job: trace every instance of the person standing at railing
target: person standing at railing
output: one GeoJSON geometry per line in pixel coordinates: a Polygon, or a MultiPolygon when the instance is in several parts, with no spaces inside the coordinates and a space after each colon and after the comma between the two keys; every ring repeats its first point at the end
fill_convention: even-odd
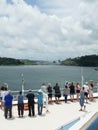
{"type": "Polygon", "coordinates": [[[60,100],[59,98],[61,97],[61,92],[60,87],[58,83],[55,83],[57,84],[53,87],[55,94],[55,100],[57,104],[58,102],[59,104],[60,100]]]}
{"type": "Polygon", "coordinates": [[[69,93],[69,89],[67,85],[66,84],[63,90],[63,94],[65,101],[66,104],[67,102],[67,98],[69,93]]]}
{"type": "Polygon", "coordinates": [[[70,99],[72,103],[74,100],[75,91],[75,87],[73,82],[71,82],[69,87],[70,89],[70,99]]]}
{"type": "Polygon", "coordinates": [[[80,87],[79,83],[76,83],[75,89],[76,91],[76,97],[77,101],[79,101],[80,91],[81,87],[80,87]]]}
{"type": "Polygon", "coordinates": [[[28,116],[31,116],[29,117],[34,116],[35,116],[35,103],[34,99],[35,97],[34,92],[33,94],[31,89],[30,88],[28,95],[27,93],[26,97],[28,100],[28,104],[29,112],[28,116]]]}
{"type": "Polygon", "coordinates": [[[39,89],[38,92],[37,96],[38,102],[37,100],[38,104],[38,115],[42,115],[43,107],[43,94],[41,89],[39,89]]]}
{"type": "Polygon", "coordinates": [[[19,117],[23,117],[24,113],[24,99],[22,93],[22,91],[20,91],[18,97],[18,113],[19,117]]]}
{"type": "Polygon", "coordinates": [[[1,109],[4,109],[4,97],[8,94],[8,90],[7,87],[3,86],[1,88],[1,109]]]}
{"type": "Polygon", "coordinates": [[[45,99],[46,111],[46,113],[49,112],[48,107],[48,96],[47,91],[47,87],[45,83],[43,83],[42,82],[41,89],[43,93],[43,95],[45,99]]]}
{"type": "Polygon", "coordinates": [[[89,100],[92,101],[93,101],[93,94],[94,88],[94,84],[93,80],[90,80],[89,91],[89,100]]]}
{"type": "Polygon", "coordinates": [[[47,89],[48,93],[48,102],[51,103],[52,103],[52,87],[51,83],[48,83],[47,89]]]}
{"type": "Polygon", "coordinates": [[[83,85],[84,87],[84,93],[86,101],[87,104],[88,102],[88,100],[89,88],[88,82],[87,82],[83,85]]]}
{"type": "Polygon", "coordinates": [[[4,115],[6,120],[8,116],[8,112],[9,114],[9,118],[12,118],[12,105],[13,97],[10,90],[9,89],[8,93],[4,98],[4,115]]]}

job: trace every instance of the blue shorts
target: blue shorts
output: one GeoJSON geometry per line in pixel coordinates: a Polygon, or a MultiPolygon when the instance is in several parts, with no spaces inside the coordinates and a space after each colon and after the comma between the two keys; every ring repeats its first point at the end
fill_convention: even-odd
{"type": "Polygon", "coordinates": [[[80,106],[84,106],[84,98],[80,98],[80,106]]]}

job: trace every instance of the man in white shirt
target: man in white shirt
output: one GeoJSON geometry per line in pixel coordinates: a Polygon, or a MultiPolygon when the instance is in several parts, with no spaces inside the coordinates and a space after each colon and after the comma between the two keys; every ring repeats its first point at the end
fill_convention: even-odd
{"type": "Polygon", "coordinates": [[[86,103],[88,103],[88,99],[89,89],[88,83],[87,81],[84,85],[84,94],[86,98],[86,103]]]}

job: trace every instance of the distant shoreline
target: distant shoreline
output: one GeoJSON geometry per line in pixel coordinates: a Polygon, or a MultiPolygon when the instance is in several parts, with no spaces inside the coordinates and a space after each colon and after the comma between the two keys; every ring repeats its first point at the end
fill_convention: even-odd
{"type": "Polygon", "coordinates": [[[69,58],[62,61],[61,60],[55,61],[51,61],[39,60],[35,60],[21,59],[17,59],[4,57],[0,57],[0,66],[7,66],[5,65],[9,66],[13,66],[16,65],[14,66],[27,65],[59,65],[72,66],[76,66],[91,67],[98,67],[98,56],[96,55],[85,55],[87,56],[83,56],[74,58],[69,58]]]}

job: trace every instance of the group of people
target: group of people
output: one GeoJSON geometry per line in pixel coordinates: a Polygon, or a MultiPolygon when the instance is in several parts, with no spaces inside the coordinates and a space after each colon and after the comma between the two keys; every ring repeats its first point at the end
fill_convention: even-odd
{"type": "MultiPolygon", "coordinates": [[[[78,82],[75,86],[73,82],[69,83],[66,83],[63,89],[63,93],[65,104],[67,101],[68,95],[70,95],[70,99],[72,103],[74,100],[74,96],[76,93],[76,97],[80,104],[80,110],[81,112],[84,106],[84,110],[85,108],[84,101],[86,98],[86,103],[88,103],[88,94],[89,96],[89,100],[93,101],[93,96],[94,84],[91,80],[89,86],[87,81],[81,88],[78,82]]],[[[55,102],[58,103],[60,102],[61,92],[60,86],[57,82],[53,88],[50,82],[47,86],[45,83],[43,83],[37,92],[36,98],[37,96],[38,115],[42,115],[43,109],[44,104],[45,104],[46,112],[49,112],[48,105],[48,103],[52,103],[53,90],[54,90],[55,102]]],[[[7,87],[5,90],[1,90],[3,91],[2,95],[1,108],[5,107],[4,108],[4,114],[5,118],[12,118],[12,109],[13,103],[12,105],[13,97],[11,91],[7,90],[7,87]]],[[[33,90],[29,90],[26,96],[25,94],[26,99],[27,97],[28,103],[28,116],[35,116],[35,94],[31,91],[33,90]]],[[[24,94],[23,96],[22,92],[21,90],[17,96],[16,95],[17,101],[18,115],[19,117],[23,117],[24,115],[24,94]]]]}
{"type": "Polygon", "coordinates": [[[93,97],[94,99],[93,95],[94,87],[94,83],[92,79],[90,82],[90,83],[89,85],[87,81],[81,88],[80,95],[80,106],[81,106],[80,110],[81,112],[84,106],[84,110],[86,108],[86,104],[85,106],[84,102],[88,103],[88,99],[89,101],[93,101],[93,97]],[[85,102],[85,100],[86,100],[86,101],[85,102]]]}
{"type": "Polygon", "coordinates": [[[81,110],[82,112],[83,106],[85,110],[86,106],[84,103],[84,102],[88,103],[88,100],[93,101],[93,95],[94,87],[94,83],[92,79],[88,85],[88,82],[84,82],[86,83],[81,87],[78,82],[77,84],[76,82],[76,85],[72,84],[74,83],[72,82],[68,84],[69,83],[66,84],[64,89],[63,90],[64,92],[65,102],[67,102],[67,97],[69,93],[70,95],[70,99],[72,103],[74,100],[74,96],[76,93],[76,97],[77,101],[79,101],[81,109],[80,107],[80,112],[81,110]]]}
{"type": "MultiPolygon", "coordinates": [[[[12,114],[13,100],[13,96],[10,90],[9,89],[5,95],[4,93],[4,98],[1,102],[1,109],[4,110],[4,115],[6,120],[9,116],[9,118],[12,118],[12,114]]],[[[35,116],[35,94],[31,91],[33,90],[29,90],[27,95],[26,96],[26,97],[28,101],[28,116],[35,116]]],[[[23,96],[22,91],[20,91],[18,95],[16,97],[17,101],[17,105],[18,115],[19,117],[23,117],[24,115],[24,94],[23,96]]],[[[40,115],[42,114],[43,104],[43,95],[41,90],[38,90],[37,99],[38,97],[38,114],[40,115]]]]}
{"type": "MultiPolygon", "coordinates": [[[[60,88],[57,82],[56,84],[52,89],[51,83],[47,83],[49,84],[47,85],[44,83],[43,82],[37,93],[36,98],[37,96],[38,111],[38,115],[42,115],[43,107],[47,108],[46,109],[46,113],[49,112],[48,105],[48,103],[52,103],[53,90],[54,88],[55,94],[56,103],[60,102],[59,101],[60,96],[61,98],[61,93],[60,88]]],[[[1,91],[1,109],[5,110],[4,111],[4,114],[5,118],[12,118],[12,110],[13,102],[12,104],[13,100],[13,96],[11,92],[12,91],[9,91],[6,87],[2,90],[1,91]]],[[[35,116],[35,94],[31,91],[33,90],[29,90],[26,96],[25,94],[26,99],[27,97],[28,103],[28,116],[35,116]]],[[[18,95],[16,97],[17,102],[18,114],[19,117],[23,117],[24,113],[24,94],[23,96],[22,91],[20,91],[18,95]]]]}
{"type": "MultiPolygon", "coordinates": [[[[18,115],[19,117],[23,117],[24,113],[24,97],[27,98],[28,102],[28,115],[29,117],[34,116],[35,116],[35,95],[31,89],[30,89],[27,94],[27,95],[24,96],[22,93],[22,92],[21,90],[17,96],[16,95],[17,105],[18,115]]],[[[1,109],[4,110],[4,115],[6,120],[9,116],[9,118],[12,118],[12,112],[13,100],[13,96],[10,90],[9,91],[6,87],[3,87],[2,91],[1,89],[1,109]]],[[[46,112],[49,112],[48,107],[48,99],[47,88],[44,82],[41,87],[38,91],[36,96],[37,96],[38,111],[38,115],[42,115],[43,108],[44,102],[44,98],[45,100],[45,104],[46,112]]]]}

